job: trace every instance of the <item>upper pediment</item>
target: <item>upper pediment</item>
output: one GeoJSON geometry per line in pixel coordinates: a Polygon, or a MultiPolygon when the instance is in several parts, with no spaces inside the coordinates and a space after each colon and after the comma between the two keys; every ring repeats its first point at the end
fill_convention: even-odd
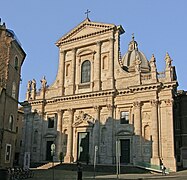
{"type": "Polygon", "coordinates": [[[66,34],[59,39],[56,43],[57,47],[58,46],[61,44],[72,41],[85,38],[88,37],[105,32],[111,30],[117,26],[110,24],[101,23],[91,22],[88,18],[86,19],[76,27],[66,34]]]}

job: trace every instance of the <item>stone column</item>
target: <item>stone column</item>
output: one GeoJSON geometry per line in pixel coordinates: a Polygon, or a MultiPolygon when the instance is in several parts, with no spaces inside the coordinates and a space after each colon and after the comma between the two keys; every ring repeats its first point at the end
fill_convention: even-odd
{"type": "Polygon", "coordinates": [[[66,52],[62,50],[61,49],[60,54],[59,69],[58,76],[61,88],[61,94],[64,95],[64,86],[65,72],[65,56],[66,52]]]}
{"type": "Polygon", "coordinates": [[[73,147],[73,129],[72,125],[74,116],[74,110],[72,109],[68,109],[69,115],[69,119],[67,131],[68,132],[67,145],[67,152],[65,157],[64,160],[66,163],[70,163],[73,162],[73,157],[72,153],[73,147]]]}
{"type": "Polygon", "coordinates": [[[99,91],[101,88],[101,42],[99,42],[101,41],[97,42],[97,49],[98,47],[97,52],[97,57],[95,62],[94,69],[95,70],[94,73],[95,79],[94,79],[95,81],[94,88],[95,86],[94,90],[99,91]]]}
{"type": "Polygon", "coordinates": [[[152,154],[151,163],[156,165],[160,165],[159,150],[159,136],[158,119],[158,100],[156,99],[157,100],[152,100],[151,103],[152,107],[151,111],[151,115],[152,123],[151,121],[152,127],[151,125],[152,141],[152,154]]]}
{"type": "Polygon", "coordinates": [[[108,132],[107,133],[109,142],[111,142],[111,144],[109,145],[107,145],[107,150],[111,156],[109,158],[108,156],[108,161],[111,163],[113,163],[114,159],[114,146],[115,148],[114,143],[114,123],[113,116],[114,106],[112,104],[108,104],[107,106],[108,112],[108,119],[106,123],[106,127],[109,131],[109,129],[112,131],[108,132]]]}
{"type": "Polygon", "coordinates": [[[110,52],[109,57],[109,73],[110,87],[112,90],[114,87],[114,38],[110,38],[109,40],[110,44],[109,51],[110,52]]]}
{"type": "Polygon", "coordinates": [[[59,155],[61,151],[62,153],[62,112],[63,114],[62,110],[59,110],[57,111],[58,115],[57,119],[58,117],[57,121],[58,119],[57,124],[57,134],[56,149],[56,160],[59,161],[59,155]]]}
{"type": "Polygon", "coordinates": [[[136,145],[135,154],[135,158],[137,162],[141,162],[142,160],[142,127],[141,122],[142,124],[141,119],[141,102],[137,101],[133,103],[134,107],[134,123],[135,133],[136,145]]]}
{"type": "MultiPolygon", "coordinates": [[[[98,150],[97,153],[98,157],[97,162],[100,163],[100,112],[101,108],[99,106],[95,106],[94,108],[95,112],[95,123],[94,127],[93,140],[94,144],[93,142],[93,149],[92,147],[93,151],[96,144],[98,146],[98,150]]],[[[94,153],[94,152],[95,151],[91,152],[94,153]]]]}
{"type": "Polygon", "coordinates": [[[133,105],[134,105],[134,123],[135,131],[135,135],[137,135],[141,136],[142,135],[141,122],[141,102],[136,101],[133,105]]]}
{"type": "Polygon", "coordinates": [[[71,86],[72,90],[71,90],[73,95],[74,93],[75,95],[75,76],[76,72],[75,74],[76,70],[76,49],[74,49],[76,48],[72,49],[72,60],[71,75],[72,79],[71,80],[71,86]]]}

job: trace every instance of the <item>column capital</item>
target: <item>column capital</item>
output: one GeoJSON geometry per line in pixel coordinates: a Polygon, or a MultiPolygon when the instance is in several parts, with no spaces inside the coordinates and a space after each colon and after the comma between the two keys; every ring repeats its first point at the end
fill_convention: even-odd
{"type": "Polygon", "coordinates": [[[158,105],[159,104],[159,100],[157,99],[152,100],[150,101],[152,106],[154,106],[154,107],[158,105]]]}
{"type": "Polygon", "coordinates": [[[112,110],[114,106],[111,104],[107,104],[106,106],[108,110],[112,110]]]}
{"type": "Polygon", "coordinates": [[[95,106],[93,107],[96,112],[97,112],[102,109],[101,108],[100,106],[99,106],[95,106]]]}
{"type": "Polygon", "coordinates": [[[73,113],[75,110],[73,108],[69,108],[66,110],[70,113],[73,113]]]}
{"type": "Polygon", "coordinates": [[[111,42],[114,42],[115,39],[112,37],[111,36],[108,40],[111,42]]]}
{"type": "Polygon", "coordinates": [[[165,100],[164,101],[167,106],[172,106],[174,101],[173,99],[167,99],[165,100]]]}
{"type": "Polygon", "coordinates": [[[67,53],[66,52],[65,50],[60,49],[60,53],[63,54],[67,53]]]}
{"type": "Polygon", "coordinates": [[[101,41],[97,41],[99,42],[96,42],[97,46],[101,46],[102,42],[101,41]]]}
{"type": "Polygon", "coordinates": [[[142,104],[142,102],[140,101],[135,101],[134,103],[133,101],[133,106],[136,108],[140,108],[142,104]]]}
{"type": "Polygon", "coordinates": [[[77,48],[73,48],[72,51],[74,54],[75,52],[76,54],[77,48]]]}
{"type": "Polygon", "coordinates": [[[64,111],[65,110],[59,109],[57,109],[57,113],[63,113],[64,111]]]}

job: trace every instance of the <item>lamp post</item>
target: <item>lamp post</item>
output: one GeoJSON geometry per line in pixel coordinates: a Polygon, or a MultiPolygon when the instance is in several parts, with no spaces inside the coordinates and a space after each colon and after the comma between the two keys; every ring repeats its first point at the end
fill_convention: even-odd
{"type": "Polygon", "coordinates": [[[116,141],[116,169],[117,179],[120,179],[120,158],[121,154],[120,149],[120,141],[118,138],[116,141]]]}
{"type": "Polygon", "coordinates": [[[94,180],[95,178],[95,174],[96,162],[97,158],[96,160],[97,156],[98,146],[95,146],[94,151],[94,180]]]}
{"type": "Polygon", "coordinates": [[[53,160],[55,153],[55,145],[54,142],[51,146],[51,150],[52,162],[52,176],[53,180],[54,180],[54,158],[53,160]]]}

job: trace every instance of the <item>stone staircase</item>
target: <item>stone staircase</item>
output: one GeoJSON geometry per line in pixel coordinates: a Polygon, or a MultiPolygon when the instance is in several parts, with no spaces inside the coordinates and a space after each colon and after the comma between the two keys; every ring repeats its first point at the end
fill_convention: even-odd
{"type": "MultiPolygon", "coordinates": [[[[150,171],[148,170],[137,167],[130,165],[121,165],[120,168],[120,172],[122,173],[126,173],[130,174],[135,173],[150,173],[150,171]]],[[[95,170],[97,172],[105,172],[113,174],[117,173],[116,172],[116,166],[114,165],[98,164],[100,165],[96,165],[95,170]]],[[[77,166],[76,163],[69,164],[65,163],[61,163],[63,164],[57,164],[54,168],[58,170],[66,170],[75,171],[77,170],[77,166]]],[[[82,163],[83,171],[87,171],[92,172],[94,171],[94,166],[90,164],[89,165],[83,164],[82,163]]]]}
{"type": "Polygon", "coordinates": [[[45,164],[44,164],[40,166],[36,167],[36,169],[49,169],[54,167],[60,164],[59,162],[53,162],[55,163],[50,162],[45,164]]]}

